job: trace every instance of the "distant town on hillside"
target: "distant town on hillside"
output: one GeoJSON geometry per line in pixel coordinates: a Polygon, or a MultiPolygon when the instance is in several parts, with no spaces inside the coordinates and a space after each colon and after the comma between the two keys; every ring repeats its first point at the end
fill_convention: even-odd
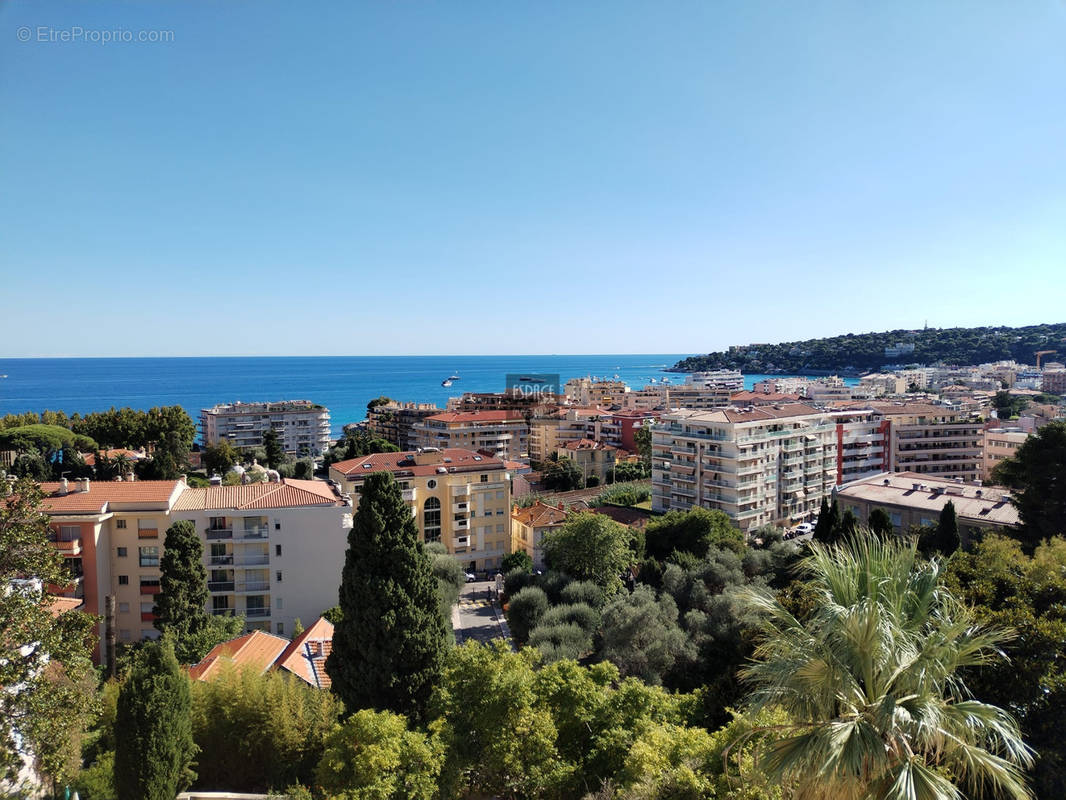
{"type": "Polygon", "coordinates": [[[1066,322],[1018,327],[988,327],[905,330],[856,334],[773,344],[752,344],[733,346],[726,351],[682,359],[671,371],[688,372],[721,369],[738,369],[745,373],[814,374],[824,372],[847,374],[867,372],[887,366],[901,366],[913,364],[973,364],[1012,359],[1022,364],[1039,364],[1038,358],[1056,353],[1060,360],[1066,352],[1066,322]]]}

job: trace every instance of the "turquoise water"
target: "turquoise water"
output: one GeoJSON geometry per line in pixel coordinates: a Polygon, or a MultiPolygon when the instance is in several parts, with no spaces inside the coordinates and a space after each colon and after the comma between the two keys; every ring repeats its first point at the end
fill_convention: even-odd
{"type": "MultiPolygon", "coordinates": [[[[582,376],[619,377],[635,388],[668,375],[663,371],[688,354],[655,355],[438,356],[363,357],[110,358],[92,359],[0,359],[0,402],[0,414],[49,409],[86,412],[126,406],[142,409],[163,405],[181,405],[197,420],[201,409],[220,403],[307,399],[329,407],[335,435],[347,423],[364,419],[367,402],[382,394],[401,401],[434,402],[443,407],[449,397],[468,391],[503,391],[506,373],[558,373],[561,381],[582,376]],[[454,373],[461,378],[450,388],[441,387],[441,381],[454,373]]],[[[748,387],[765,376],[749,375],[744,381],[748,387]]],[[[682,382],[685,375],[669,374],[671,381],[682,382]]]]}

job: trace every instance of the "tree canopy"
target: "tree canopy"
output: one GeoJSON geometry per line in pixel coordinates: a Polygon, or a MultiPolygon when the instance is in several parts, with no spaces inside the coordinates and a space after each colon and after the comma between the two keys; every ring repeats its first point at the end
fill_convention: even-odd
{"type": "Polygon", "coordinates": [[[1025,440],[1012,457],[1000,462],[993,471],[993,480],[1012,489],[1014,493],[1012,501],[1019,511],[1021,525],[1015,535],[1031,553],[1041,540],[1054,536],[1066,534],[1066,421],[1055,421],[1045,425],[1025,440]]]}
{"type": "Polygon", "coordinates": [[[546,559],[553,569],[561,570],[574,579],[593,581],[611,595],[622,586],[621,572],[633,561],[629,546],[630,534],[626,527],[603,515],[590,512],[582,512],[569,516],[564,524],[550,531],[543,537],[542,544],[546,559]]]}

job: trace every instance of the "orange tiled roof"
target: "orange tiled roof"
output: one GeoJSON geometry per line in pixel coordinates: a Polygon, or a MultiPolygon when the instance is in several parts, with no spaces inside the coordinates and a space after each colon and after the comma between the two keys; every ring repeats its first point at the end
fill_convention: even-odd
{"type": "Polygon", "coordinates": [[[439,467],[447,468],[449,473],[479,470],[496,470],[504,468],[504,463],[499,459],[459,448],[447,448],[440,451],[440,458],[432,463],[419,465],[414,462],[415,451],[372,454],[367,456],[334,463],[331,468],[336,470],[347,476],[383,471],[414,476],[429,476],[437,473],[439,467]]]}
{"type": "Polygon", "coordinates": [[[537,501],[533,505],[515,510],[512,514],[513,518],[522,524],[533,527],[538,527],[561,524],[565,521],[568,511],[559,507],[546,504],[541,501],[537,501]]]}
{"type": "Polygon", "coordinates": [[[613,446],[586,438],[586,439],[568,441],[562,445],[564,449],[573,450],[616,450],[617,448],[613,446]]]}
{"type": "Polygon", "coordinates": [[[448,412],[427,417],[427,420],[450,423],[473,422],[499,422],[524,421],[525,417],[522,412],[511,410],[492,410],[490,411],[448,412]]]}
{"type": "Polygon", "coordinates": [[[215,509],[265,509],[323,505],[339,505],[341,501],[325,481],[284,479],[278,483],[266,483],[231,486],[214,486],[203,488],[187,488],[174,504],[174,511],[185,511],[215,509]]]}
{"type": "Polygon", "coordinates": [[[83,605],[83,600],[80,598],[56,597],[51,597],[48,603],[50,613],[54,616],[58,616],[65,612],[80,609],[83,605]]]}
{"type": "Polygon", "coordinates": [[[747,391],[743,391],[735,392],[730,396],[731,402],[749,403],[764,403],[768,404],[779,403],[794,403],[800,401],[801,397],[797,394],[783,393],[767,393],[747,391]]]}
{"type": "Polygon", "coordinates": [[[322,616],[316,622],[293,640],[275,662],[277,668],[288,670],[312,686],[328,689],[331,685],[331,680],[325,669],[325,661],[331,651],[334,625],[322,616]]]}
{"type": "Polygon", "coordinates": [[[39,485],[46,496],[43,503],[43,509],[51,514],[106,513],[110,504],[135,504],[148,503],[169,504],[178,491],[186,485],[181,480],[166,481],[90,481],[88,492],[78,491],[78,482],[69,480],[67,494],[59,495],[60,484],[56,482],[47,482],[39,485]]]}
{"type": "Polygon", "coordinates": [[[254,668],[261,673],[266,671],[278,658],[290,643],[288,639],[257,630],[215,646],[201,661],[188,669],[192,680],[208,681],[217,676],[222,664],[231,662],[237,669],[254,668]]]}

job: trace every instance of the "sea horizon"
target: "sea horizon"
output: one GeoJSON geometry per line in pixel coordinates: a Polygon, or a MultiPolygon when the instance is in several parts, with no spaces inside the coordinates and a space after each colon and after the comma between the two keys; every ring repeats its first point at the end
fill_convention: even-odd
{"type": "MultiPolygon", "coordinates": [[[[126,406],[141,410],[157,406],[180,405],[198,422],[200,410],[220,403],[273,401],[306,399],[329,408],[333,435],[339,436],[344,425],[364,419],[368,401],[383,395],[401,402],[435,403],[443,408],[449,398],[467,392],[503,391],[507,373],[522,372],[559,374],[560,385],[568,379],[587,376],[622,380],[635,389],[664,378],[681,383],[685,373],[666,372],[688,354],[558,354],[548,355],[434,356],[217,356],[0,358],[0,401],[0,415],[49,410],[83,414],[126,406]],[[449,387],[441,386],[443,380],[453,374],[461,377],[449,387]]],[[[745,375],[746,388],[768,375],[745,375]]]]}

